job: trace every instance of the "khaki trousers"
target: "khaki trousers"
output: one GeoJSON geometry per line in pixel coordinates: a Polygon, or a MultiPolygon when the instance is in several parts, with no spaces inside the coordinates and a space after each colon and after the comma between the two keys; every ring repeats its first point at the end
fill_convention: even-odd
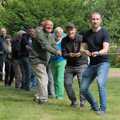
{"type": "Polygon", "coordinates": [[[21,70],[20,63],[18,60],[14,60],[14,64],[15,72],[15,86],[16,88],[20,88],[21,87],[22,79],[22,74],[21,70]]]}
{"type": "Polygon", "coordinates": [[[38,85],[37,92],[35,96],[37,99],[42,100],[48,100],[48,88],[47,90],[48,84],[48,76],[46,70],[46,66],[43,64],[39,64],[35,65],[32,65],[32,67],[35,73],[38,80],[38,85]]]}

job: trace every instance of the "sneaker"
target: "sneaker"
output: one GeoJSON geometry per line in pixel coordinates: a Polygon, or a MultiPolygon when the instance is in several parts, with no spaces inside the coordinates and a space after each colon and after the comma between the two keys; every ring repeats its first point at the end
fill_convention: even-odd
{"type": "Polygon", "coordinates": [[[35,96],[34,96],[33,100],[34,102],[38,102],[39,101],[39,97],[35,96]]]}
{"type": "Polygon", "coordinates": [[[96,108],[96,109],[91,108],[92,112],[93,111],[98,115],[102,114],[101,113],[101,111],[100,110],[96,108]]]}
{"type": "Polygon", "coordinates": [[[106,112],[104,111],[100,111],[100,115],[103,116],[104,116],[106,112]]]}
{"type": "Polygon", "coordinates": [[[48,102],[48,100],[40,100],[39,98],[38,103],[39,104],[44,104],[48,102]]]}

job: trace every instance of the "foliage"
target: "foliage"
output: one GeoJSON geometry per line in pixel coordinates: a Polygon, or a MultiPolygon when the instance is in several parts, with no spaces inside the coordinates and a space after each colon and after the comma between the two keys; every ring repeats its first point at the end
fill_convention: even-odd
{"type": "Polygon", "coordinates": [[[64,28],[68,21],[69,22],[74,22],[77,26],[79,31],[84,31],[89,28],[88,20],[89,14],[93,11],[98,11],[103,15],[104,19],[103,24],[108,30],[110,34],[111,38],[111,43],[113,43],[119,45],[120,43],[120,26],[119,28],[120,20],[120,14],[119,16],[120,10],[120,1],[118,0],[7,0],[9,4],[4,7],[1,6],[0,9],[0,26],[5,26],[9,29],[10,33],[13,33],[19,30],[24,28],[25,26],[29,25],[33,26],[37,26],[39,22],[43,20],[48,18],[54,21],[55,27],[57,26],[61,26],[64,28]]]}
{"type": "Polygon", "coordinates": [[[115,29],[116,31],[116,26],[113,27],[113,22],[115,22],[114,25],[118,24],[120,20],[116,19],[119,15],[119,11],[117,10],[120,10],[118,2],[120,3],[119,0],[114,0],[117,2],[113,2],[113,0],[105,0],[107,1],[101,0],[96,0],[98,1],[92,0],[73,0],[75,1],[67,0],[19,0],[21,1],[15,0],[8,0],[8,6],[7,6],[4,8],[1,7],[0,20],[1,18],[1,25],[3,25],[9,28],[11,32],[12,31],[16,31],[20,29],[21,27],[27,25],[25,24],[29,24],[35,26],[41,21],[44,19],[49,18],[53,20],[56,26],[59,25],[64,26],[68,21],[72,21],[77,25],[79,30],[83,30],[88,28],[88,22],[87,24],[88,19],[88,15],[93,11],[95,10],[99,11],[104,14],[105,18],[105,22],[104,23],[108,28],[111,31],[115,29]],[[114,15],[113,13],[114,11],[114,15]]]}

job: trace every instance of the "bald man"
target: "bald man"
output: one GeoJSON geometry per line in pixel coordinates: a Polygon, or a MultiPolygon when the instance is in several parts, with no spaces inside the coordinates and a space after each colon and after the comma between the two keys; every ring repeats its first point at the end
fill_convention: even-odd
{"type": "Polygon", "coordinates": [[[44,103],[48,101],[48,88],[47,90],[48,82],[48,76],[46,71],[46,67],[48,64],[50,57],[51,54],[57,55],[61,55],[61,52],[59,51],[57,51],[54,39],[52,38],[51,33],[53,30],[53,22],[49,20],[45,20],[43,25],[41,29],[37,30],[36,31],[36,35],[32,35],[35,40],[33,40],[33,44],[31,45],[33,45],[34,53],[36,53],[37,58],[35,61],[35,58],[32,62],[33,66],[32,64],[34,70],[36,74],[36,76],[38,80],[38,87],[37,92],[35,96],[35,101],[37,101],[39,103],[44,103]]]}

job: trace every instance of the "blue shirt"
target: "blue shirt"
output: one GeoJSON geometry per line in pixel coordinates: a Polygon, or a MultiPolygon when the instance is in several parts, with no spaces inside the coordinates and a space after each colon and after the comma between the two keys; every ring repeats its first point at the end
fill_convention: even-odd
{"type": "MultiPolygon", "coordinates": [[[[57,62],[65,60],[63,56],[52,56],[51,59],[53,61],[57,61],[57,62]]],[[[62,51],[61,42],[62,41],[58,41],[56,44],[57,50],[58,50],[62,51]]]]}

